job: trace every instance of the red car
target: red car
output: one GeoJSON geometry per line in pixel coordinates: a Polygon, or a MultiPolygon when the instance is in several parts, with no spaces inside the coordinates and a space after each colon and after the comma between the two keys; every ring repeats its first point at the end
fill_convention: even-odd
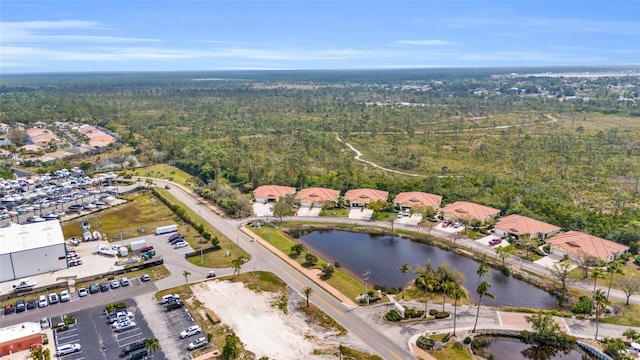
{"type": "Polygon", "coordinates": [[[154,247],[152,246],[146,246],[138,250],[141,253],[148,252],[154,250],[154,247]]]}
{"type": "Polygon", "coordinates": [[[450,220],[446,220],[442,223],[442,227],[449,227],[447,226],[451,225],[452,221],[450,220]]]}
{"type": "Polygon", "coordinates": [[[13,305],[11,304],[7,304],[4,306],[3,313],[5,315],[13,313],[13,305]]]}
{"type": "Polygon", "coordinates": [[[501,238],[495,238],[491,240],[490,239],[489,244],[490,246],[494,246],[499,244],[503,241],[502,240],[501,238]]]}

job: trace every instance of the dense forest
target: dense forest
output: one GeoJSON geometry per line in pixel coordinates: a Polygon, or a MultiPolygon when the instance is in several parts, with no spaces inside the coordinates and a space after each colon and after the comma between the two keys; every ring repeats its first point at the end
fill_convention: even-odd
{"type": "Polygon", "coordinates": [[[199,178],[204,183],[226,183],[245,193],[262,184],[292,185],[296,187],[323,186],[343,190],[360,187],[370,187],[389,191],[392,196],[402,191],[424,191],[442,194],[446,203],[464,199],[500,208],[504,214],[518,213],[559,225],[566,230],[573,229],[612,239],[637,248],[640,244],[640,73],[638,68],[607,68],[551,69],[557,72],[580,72],[580,76],[543,76],[535,74],[549,69],[478,69],[359,71],[319,71],[22,75],[4,76],[0,90],[0,121],[12,126],[19,122],[27,126],[37,121],[81,121],[103,126],[120,134],[141,162],[172,162],[199,178]],[[414,176],[385,171],[354,160],[355,154],[344,142],[361,151],[364,159],[414,176]],[[616,75],[591,76],[596,72],[610,72],[616,75]]]}

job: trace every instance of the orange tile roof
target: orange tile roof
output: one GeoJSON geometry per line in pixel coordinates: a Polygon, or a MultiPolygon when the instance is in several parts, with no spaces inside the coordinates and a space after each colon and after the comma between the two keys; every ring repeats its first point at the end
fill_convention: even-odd
{"type": "Polygon", "coordinates": [[[514,234],[528,234],[532,235],[540,233],[547,234],[560,231],[560,227],[517,214],[513,214],[499,219],[495,226],[495,228],[514,234]]]}
{"type": "Polygon", "coordinates": [[[557,235],[547,240],[549,244],[561,247],[561,248],[570,253],[579,254],[583,253],[601,259],[607,259],[611,257],[611,255],[618,253],[619,254],[629,250],[629,247],[621,244],[584,233],[575,231],[568,231],[568,232],[557,235]]]}
{"type": "Polygon", "coordinates": [[[305,200],[315,202],[333,201],[337,200],[340,194],[340,191],[331,189],[323,188],[309,188],[300,190],[296,195],[295,198],[299,200],[305,200]]]}
{"type": "Polygon", "coordinates": [[[496,216],[500,213],[500,210],[470,202],[459,201],[445,206],[441,210],[443,214],[449,214],[459,219],[470,221],[477,220],[484,221],[496,216]]]}
{"type": "Polygon", "coordinates": [[[294,187],[283,186],[277,185],[262,185],[253,190],[254,197],[259,198],[278,198],[288,194],[294,194],[296,190],[294,187]]]}
{"type": "Polygon", "coordinates": [[[348,190],[344,196],[345,200],[354,203],[359,203],[368,204],[375,201],[381,201],[386,202],[388,195],[387,191],[378,190],[366,188],[356,189],[348,190]]]}
{"type": "Polygon", "coordinates": [[[421,192],[404,192],[399,194],[394,198],[394,203],[401,206],[410,207],[423,206],[432,207],[436,209],[440,207],[443,197],[439,195],[429,193],[421,192]]]}

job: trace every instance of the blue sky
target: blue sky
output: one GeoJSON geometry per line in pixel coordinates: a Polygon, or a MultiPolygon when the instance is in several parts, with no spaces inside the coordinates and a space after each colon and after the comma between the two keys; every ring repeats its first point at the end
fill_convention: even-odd
{"type": "Polygon", "coordinates": [[[640,1],[562,0],[512,1],[428,1],[318,1],[242,1],[192,0],[180,1],[158,0],[34,0],[1,0],[0,5],[0,73],[97,71],[216,70],[239,69],[358,69],[424,67],[525,66],[551,65],[640,64],[640,1]]]}

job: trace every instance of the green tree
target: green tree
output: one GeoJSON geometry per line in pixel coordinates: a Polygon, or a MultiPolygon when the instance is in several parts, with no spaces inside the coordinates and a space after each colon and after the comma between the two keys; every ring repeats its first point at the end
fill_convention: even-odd
{"type": "MultiPolygon", "coordinates": [[[[405,263],[406,264],[402,264],[399,268],[399,270],[403,275],[403,277],[406,277],[406,273],[407,274],[411,272],[411,266],[405,263]]],[[[405,299],[405,294],[406,282],[404,282],[405,284],[403,287],[403,299],[405,299]]]]}
{"type": "Polygon", "coordinates": [[[489,293],[490,287],[491,289],[491,284],[485,281],[482,281],[478,286],[476,291],[479,297],[477,306],[477,310],[475,322],[473,327],[472,332],[475,332],[476,330],[482,298],[487,297],[491,299],[495,299],[495,296],[493,294],[489,293]]]}
{"type": "Polygon", "coordinates": [[[425,295],[425,318],[428,314],[428,304],[429,296],[433,291],[437,285],[435,279],[435,272],[429,260],[425,265],[425,267],[419,267],[413,272],[419,276],[414,280],[415,286],[422,290],[425,295]]]}
{"type": "Polygon", "coordinates": [[[303,288],[303,293],[305,294],[306,300],[306,307],[308,307],[310,306],[309,301],[309,296],[313,293],[313,289],[312,288],[307,286],[303,288]]]}
{"type": "Polygon", "coordinates": [[[598,267],[591,269],[591,277],[593,278],[594,282],[594,287],[593,291],[595,292],[596,291],[597,281],[598,278],[602,278],[604,273],[602,269],[598,267]]]}
{"type": "Polygon", "coordinates": [[[454,299],[454,317],[453,334],[451,335],[455,336],[456,334],[456,328],[457,312],[458,302],[462,299],[467,299],[468,297],[466,291],[460,286],[458,286],[450,292],[450,297],[454,299]]]}
{"type": "Polygon", "coordinates": [[[246,258],[243,256],[239,256],[231,261],[231,264],[234,270],[233,276],[234,278],[237,271],[237,275],[240,276],[240,272],[242,265],[246,262],[246,258]]]}
{"type": "Polygon", "coordinates": [[[484,261],[480,263],[478,269],[477,268],[476,273],[478,276],[478,284],[480,284],[482,275],[483,276],[487,276],[485,275],[489,274],[490,268],[484,261]]]}
{"type": "Polygon", "coordinates": [[[295,212],[293,205],[294,205],[294,196],[291,194],[287,194],[284,196],[279,197],[275,204],[273,206],[273,214],[279,218],[281,223],[284,216],[292,216],[295,212]]]}
{"type": "Polygon", "coordinates": [[[624,293],[626,297],[626,305],[629,305],[630,296],[636,293],[640,290],[640,278],[628,276],[626,276],[619,280],[619,285],[621,289],[624,293]]]}
{"type": "Polygon", "coordinates": [[[527,323],[531,324],[533,331],[524,330],[520,332],[524,342],[539,347],[553,347],[564,348],[573,342],[572,338],[563,333],[559,325],[554,319],[552,315],[540,313],[525,317],[527,323]]]}
{"type": "Polygon", "coordinates": [[[606,308],[609,303],[605,293],[600,289],[594,290],[593,297],[594,304],[596,319],[596,327],[595,340],[599,339],[598,338],[599,326],[599,318],[606,309],[606,308]]]}
{"type": "Polygon", "coordinates": [[[322,266],[322,272],[321,277],[323,280],[327,280],[328,279],[332,276],[335,270],[334,266],[330,264],[326,263],[325,262],[322,266]]]}
{"type": "Polygon", "coordinates": [[[152,354],[152,358],[153,358],[153,354],[157,352],[160,347],[158,338],[145,338],[144,341],[144,345],[146,350],[152,354]]]}
{"type": "Polygon", "coordinates": [[[241,352],[241,350],[238,345],[239,343],[239,339],[235,333],[231,332],[225,336],[225,342],[223,347],[222,356],[225,360],[232,360],[238,358],[241,352]]]}
{"type": "Polygon", "coordinates": [[[619,260],[615,260],[606,264],[606,270],[609,274],[610,277],[608,287],[607,295],[607,299],[609,299],[610,292],[612,284],[613,276],[614,273],[623,274],[624,270],[622,264],[619,260]]]}
{"type": "Polygon", "coordinates": [[[315,265],[317,263],[318,259],[319,258],[315,255],[311,253],[306,253],[305,256],[305,262],[311,266],[315,265]]]}
{"type": "Polygon", "coordinates": [[[622,335],[630,340],[634,342],[636,342],[640,341],[640,333],[634,329],[630,328],[626,330],[625,330],[622,335]]]}
{"type": "Polygon", "coordinates": [[[218,249],[220,246],[220,241],[218,237],[216,236],[214,236],[211,240],[212,247],[216,249],[218,249]]]}
{"type": "Polygon", "coordinates": [[[185,284],[188,284],[188,277],[192,274],[188,271],[186,270],[183,271],[183,275],[185,278],[185,284]]]}
{"type": "Polygon", "coordinates": [[[291,254],[295,256],[293,257],[299,257],[305,250],[306,252],[306,248],[305,244],[301,243],[297,243],[292,246],[291,247],[291,254]]]}
{"type": "Polygon", "coordinates": [[[563,262],[556,263],[551,267],[550,271],[554,277],[561,281],[562,285],[562,291],[566,290],[566,281],[570,273],[571,263],[567,261],[561,261],[563,262]]]}
{"type": "Polygon", "coordinates": [[[505,265],[505,260],[511,256],[511,254],[505,248],[500,246],[501,247],[496,247],[495,250],[497,255],[502,261],[503,268],[505,265]]]}
{"type": "Polygon", "coordinates": [[[605,338],[604,340],[606,352],[611,355],[614,360],[631,360],[634,358],[629,357],[625,352],[628,348],[627,344],[621,339],[617,338],[605,338]]]}

